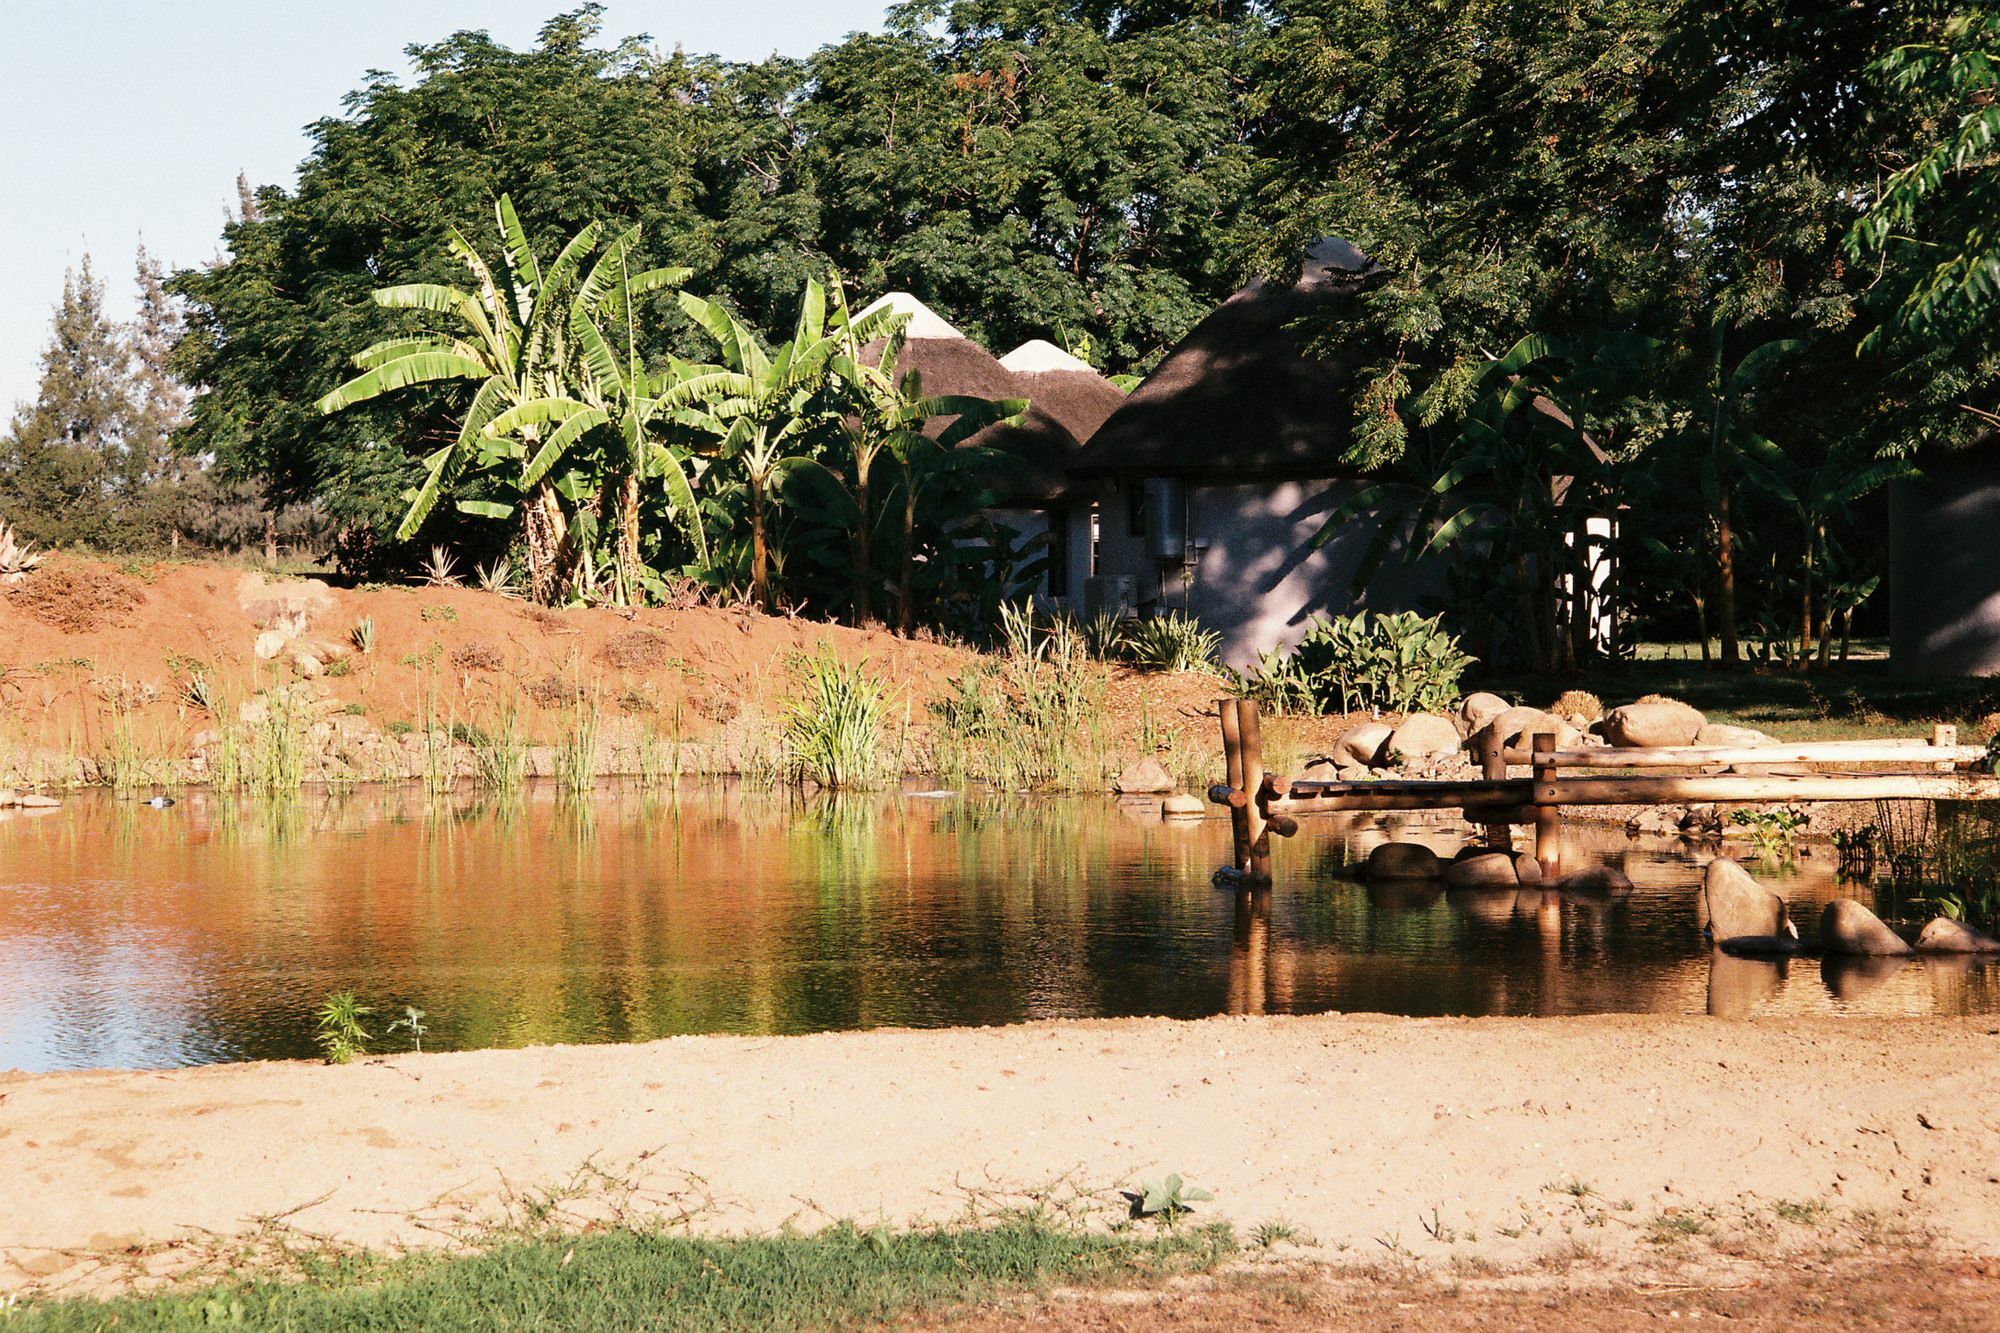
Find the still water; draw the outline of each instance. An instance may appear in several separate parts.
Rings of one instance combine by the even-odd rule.
[[[375,789],[279,804],[188,793],[170,810],[86,792],[50,815],[0,817],[0,1068],[154,1067],[313,1055],[311,1010],[330,991],[352,989],[375,1008],[375,1031],[409,1004],[426,1011],[426,1050],[640,1039],[694,1032],[785,1033],[895,1025],[996,1024],[1051,1017],[1360,1011],[1422,1015],[1861,1012],[1921,1015],[2000,1011],[2000,965],[1924,960],[1879,967],[1713,960],[1697,936],[1692,894],[1700,873],[1678,844],[1572,826],[1570,857],[1620,864],[1638,888],[1624,901],[1364,887],[1339,873],[1392,831],[1449,852],[1458,840],[1445,826],[1314,817],[1276,854],[1277,889],[1253,898],[1212,888],[1210,872],[1229,858],[1227,821],[1162,825],[1153,806],[1123,807],[1107,799],[895,794],[802,802],[783,794],[714,786],[664,799],[612,793],[578,806],[538,790],[515,802]],[[1810,859],[1782,873],[1757,867],[1809,926],[1828,896],[1871,894]],[[376,1048],[407,1048],[402,1032]]]

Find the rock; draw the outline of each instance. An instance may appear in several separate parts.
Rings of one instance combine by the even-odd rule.
[[[1172,792],[1177,784],[1157,758],[1147,756],[1130,765],[1119,774],[1114,784],[1114,791],[1120,794],[1161,794]]]
[[[1488,692],[1477,692],[1461,700],[1459,712],[1467,734],[1477,731],[1493,719],[1508,710],[1510,706],[1504,698]]]
[[[12,788],[0,788],[0,808],[6,808],[14,806],[18,799],[18,795]]]
[[[1705,747],[1752,748],[1775,744],[1774,738],[1756,729],[1724,724],[1706,723],[1696,732],[1692,744]]]
[[[1556,748],[1571,748],[1578,742],[1580,733],[1570,724],[1539,709],[1522,706],[1507,709],[1487,722],[1468,745],[1469,750],[1478,754],[1481,738],[1490,736],[1498,739],[1504,748],[1531,749],[1533,735],[1543,733],[1556,735]]]
[[[2000,941],[1972,927],[1945,917],[1937,917],[1925,925],[1916,942],[1916,949],[1925,952],[1964,954],[2000,952]]]
[[[1829,954],[1863,956],[1909,955],[1915,951],[1866,906],[1852,899],[1838,898],[1827,903],[1820,920],[1820,947]]]
[[[1344,732],[1333,742],[1331,756],[1341,768],[1357,766],[1368,768],[1378,767],[1383,761],[1384,752],[1394,733],[1388,726],[1378,723],[1363,723]]]
[[[1679,820],[1677,826],[1681,835],[1693,838],[1710,837],[1719,837],[1723,828],[1721,813],[1713,805],[1690,806]]]
[[[1650,835],[1668,836],[1678,833],[1680,823],[1671,811],[1656,807],[1652,807],[1640,811],[1627,821],[1625,829],[1629,836]]]
[[[300,676],[307,679],[318,679],[324,672],[324,665],[319,658],[308,652],[301,651],[293,655],[293,666]]]
[[[1161,804],[1161,811],[1163,818],[1201,818],[1205,813],[1204,804],[1200,798],[1188,793],[1176,792],[1165,797]]]
[[[1717,944],[1726,946],[1736,939],[1789,938],[1796,948],[1797,931],[1789,919],[1784,898],[1763,888],[1736,861],[1720,856],[1708,864],[1697,904],[1699,922]]]
[[[1459,750],[1461,739],[1457,726],[1445,718],[1427,714],[1415,714],[1404,719],[1388,738],[1386,752],[1392,759],[1398,756],[1404,764],[1430,761],[1454,754]]]
[[[1351,782],[1368,781],[1373,778],[1373,771],[1364,765],[1356,764],[1341,764],[1336,769],[1336,774],[1339,780]]]
[[[29,810],[46,810],[59,808],[62,803],[57,798],[33,793],[22,793],[15,796],[14,805],[18,808]]]
[[[271,660],[284,650],[291,637],[282,631],[273,629],[260,632],[255,639],[253,648],[256,658],[260,660]]]
[[[1751,957],[1787,956],[1799,950],[1799,942],[1795,935],[1759,935],[1755,936],[1738,936],[1718,942],[1716,947],[1726,953]]]
[[[1531,853],[1523,852],[1514,855],[1514,861],[1517,881],[1522,884],[1536,884],[1543,880],[1543,873],[1539,860]]]
[[[1628,896],[1634,887],[1624,872],[1614,867],[1598,866],[1559,877],[1552,886],[1564,892],[1612,897]]]
[[[1698,710],[1678,701],[1662,701],[1630,704],[1614,709],[1604,717],[1602,733],[1612,745],[1626,748],[1643,747],[1673,747],[1691,745],[1707,721]]]
[[[1430,848],[1419,843],[1390,842],[1377,845],[1369,854],[1365,872],[1370,879],[1432,879],[1438,877],[1441,869],[1438,857]]]
[[[237,600],[244,614],[261,627],[272,628],[284,622],[290,638],[302,633],[314,617],[331,613],[336,605],[329,585],[318,579],[269,582],[261,574],[247,573],[237,582]]]
[[[1513,855],[1504,851],[1491,850],[1452,861],[1443,867],[1443,877],[1447,886],[1464,889],[1511,889],[1517,887],[1519,882]]]

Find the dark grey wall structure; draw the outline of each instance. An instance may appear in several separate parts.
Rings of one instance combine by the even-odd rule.
[[[1889,576],[1892,666],[1914,674],[1986,676],[2000,674],[2000,453],[1978,446],[1974,456],[1924,460],[1922,478],[1893,483],[1890,492],[1890,541]]]

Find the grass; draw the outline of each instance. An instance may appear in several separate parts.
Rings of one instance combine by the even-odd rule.
[[[1805,670],[1743,666],[1729,671],[1706,667],[1697,658],[1660,657],[1661,645],[1647,645],[1638,659],[1599,673],[1573,676],[1487,673],[1465,682],[1464,690],[1491,690],[1513,700],[1544,707],[1566,688],[1589,688],[1611,707],[1652,692],[1680,699],[1703,711],[1712,721],[1756,728],[1784,740],[1800,741],[1866,737],[1926,735],[1933,722],[1955,723],[1965,744],[1985,739],[1989,725],[1982,720],[2000,709],[2000,680],[1911,676],[1895,673],[1885,659],[1871,658]]]
[[[305,1278],[287,1281],[260,1279],[116,1300],[73,1299],[18,1307],[8,1326],[39,1330],[187,1330],[226,1326],[320,1330],[364,1328],[799,1329],[884,1322],[1011,1293],[1062,1286],[1137,1282],[1211,1268],[1235,1251],[1226,1226],[1110,1235],[1024,1218],[995,1225],[895,1232],[841,1224],[815,1234],[709,1241],[624,1228],[579,1236],[549,1235],[497,1246],[469,1257],[419,1256],[391,1261],[348,1259],[307,1266]]]
[[[787,756],[795,777],[809,779],[831,789],[866,787],[877,781],[882,769],[881,742],[888,695],[886,683],[868,671],[865,662],[845,666],[826,648],[795,663],[801,678],[799,696],[788,708],[784,732]]]
[[[585,697],[580,690],[572,699],[569,707],[566,728],[555,746],[554,761],[555,773],[561,788],[574,795],[583,795],[593,790],[596,782],[599,722],[599,709],[595,696]]]

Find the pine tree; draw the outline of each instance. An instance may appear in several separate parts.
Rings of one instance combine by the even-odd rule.
[[[79,268],[68,272],[55,312],[35,401],[17,415],[0,447],[0,511],[29,539],[39,544],[121,545],[125,535],[120,519],[131,489],[128,444],[132,418],[128,348],[103,308],[104,289],[86,254]]]
[[[181,494],[188,471],[176,450],[174,435],[188,420],[189,392],[169,368],[170,357],[184,333],[184,318],[177,304],[165,290],[165,269],[141,244],[136,257],[137,312],[127,334],[131,375],[129,389],[131,420],[126,456],[135,482],[131,494],[150,537],[165,537],[178,549],[184,526],[179,514]]]

